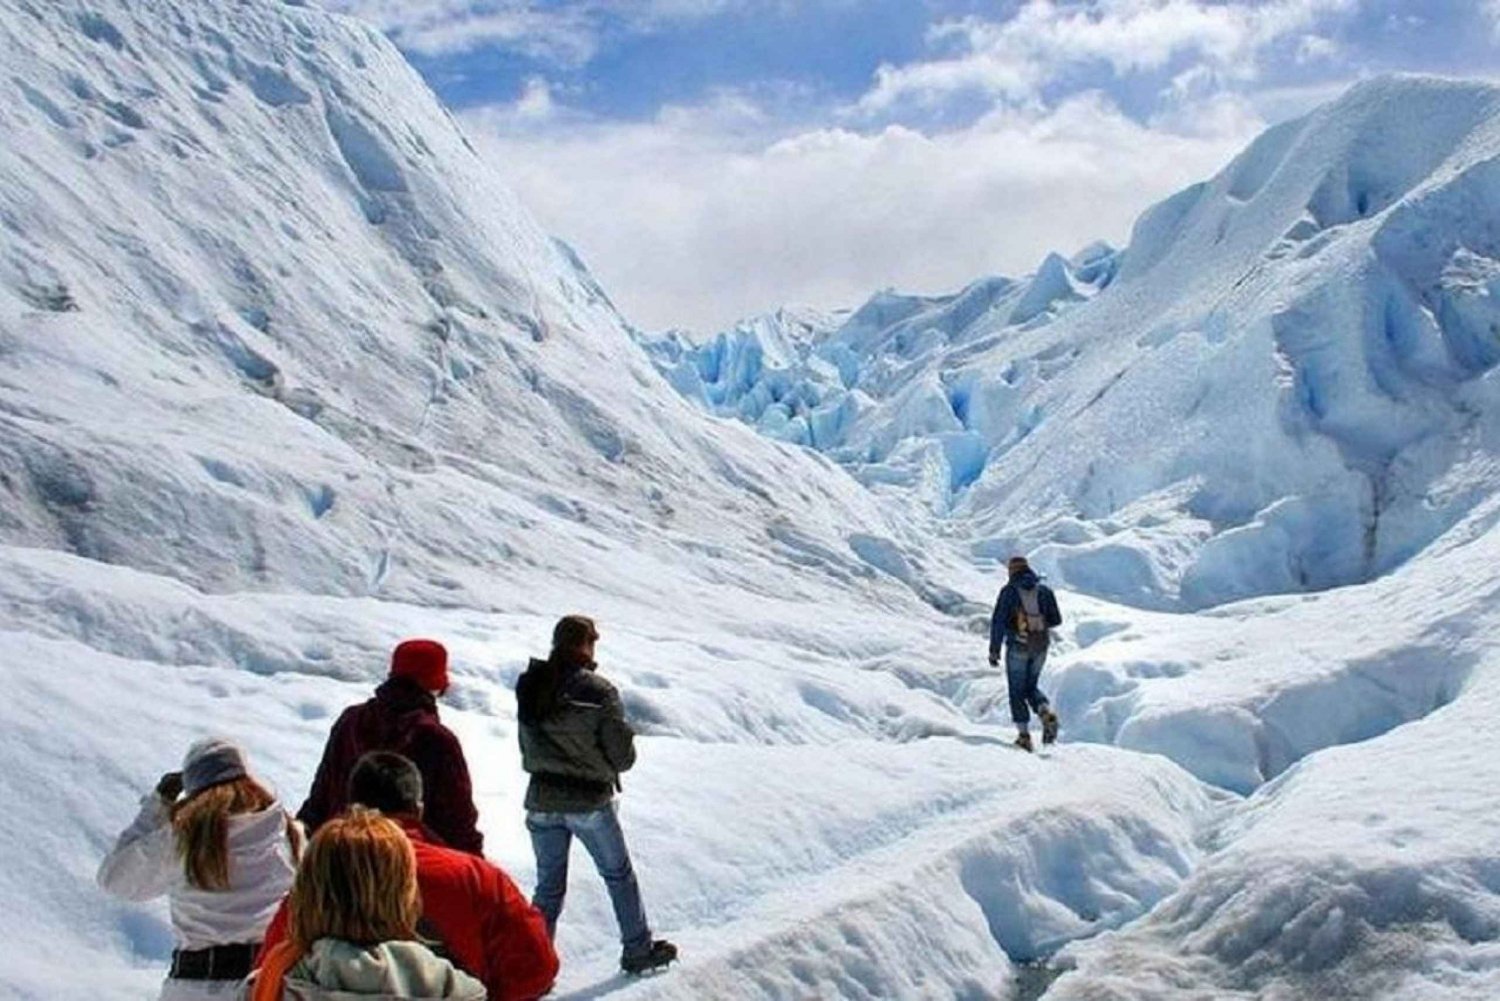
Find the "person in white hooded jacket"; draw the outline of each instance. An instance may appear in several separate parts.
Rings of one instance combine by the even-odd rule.
[[[171,969],[160,994],[161,1001],[223,1001],[234,997],[251,968],[265,929],[291,885],[301,847],[300,828],[270,792],[248,774],[241,750],[228,741],[209,737],[190,746],[181,771],[164,774],[153,791],[143,798],[139,813],[101,864],[97,883],[109,894],[136,902],[167,896],[175,942]]]

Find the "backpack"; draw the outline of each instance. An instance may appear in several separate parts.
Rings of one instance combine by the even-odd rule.
[[[1019,607],[1016,613],[1016,630],[1023,649],[1029,654],[1038,654],[1046,651],[1050,642],[1050,631],[1041,609],[1039,587],[1025,588],[1017,586],[1016,590],[1019,600]]]

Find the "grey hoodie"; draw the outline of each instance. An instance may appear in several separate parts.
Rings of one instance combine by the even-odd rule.
[[[456,1001],[486,1001],[486,987],[420,943],[411,941],[391,941],[367,948],[329,937],[316,941],[308,953],[291,968],[284,983],[283,1001],[409,1001],[413,999],[452,999]],[[241,997],[248,997],[253,981],[248,982]]]

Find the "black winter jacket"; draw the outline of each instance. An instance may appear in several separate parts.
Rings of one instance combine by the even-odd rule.
[[[634,733],[625,717],[621,698],[613,685],[595,672],[593,665],[556,664],[533,659],[517,684],[519,738],[523,768],[532,775],[524,804],[527,810],[565,813],[586,812],[605,807],[619,787],[619,774],[629,769],[635,762]]]
[[[1018,587],[1035,588],[1038,594],[1039,609],[1049,629],[1062,625],[1062,618],[1054,593],[1050,587],[1039,583],[1039,579],[1034,572],[1027,570],[1013,579],[1002,588],[998,596],[991,622],[990,656],[993,660],[1000,655],[1003,646],[1019,647],[1022,641],[1016,626],[1016,617],[1022,605]]]

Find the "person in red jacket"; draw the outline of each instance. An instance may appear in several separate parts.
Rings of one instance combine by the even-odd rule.
[[[347,798],[351,804],[378,810],[403,828],[414,849],[422,909],[418,932],[435,951],[484,983],[490,1001],[529,1001],[549,992],[560,966],[541,912],[532,906],[505,872],[486,860],[441,845],[423,823],[423,780],[414,763],[397,753],[376,751],[360,757],[350,775]],[[260,957],[264,958],[286,935],[288,914],[285,899],[266,931]]]
[[[427,639],[410,639],[399,644],[393,653],[389,677],[366,703],[346,709],[334,724],[308,798],[297,814],[311,836],[322,823],[343,813],[347,806],[348,781],[355,764],[362,755],[373,750],[393,751],[411,760],[419,770],[426,790],[425,824],[446,846],[482,856],[483,842],[466,762],[459,740],[439,719],[436,698],[448,688],[448,655],[441,643]]]

